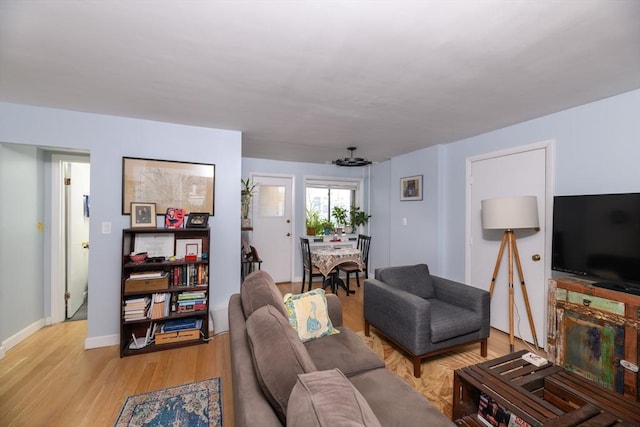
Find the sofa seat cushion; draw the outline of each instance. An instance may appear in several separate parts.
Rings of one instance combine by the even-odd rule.
[[[425,299],[435,297],[435,289],[427,264],[417,264],[417,265],[390,267],[375,270],[377,279],[395,288],[400,289]]]
[[[291,391],[295,385],[299,374],[317,371],[316,367],[306,349],[289,323],[288,319],[274,307],[269,304],[256,310],[246,321],[247,333],[251,350],[254,367],[258,381],[264,393],[280,419],[284,423],[286,418],[287,406]]]
[[[382,427],[367,402],[364,398],[339,370],[335,369],[299,375],[297,382],[293,389],[288,403],[287,418],[287,425],[292,426],[317,427],[352,426]]]
[[[265,270],[258,270],[248,275],[243,282],[240,291],[243,310],[246,320],[256,310],[266,305],[272,305],[277,309],[286,317],[286,311],[283,300],[282,295],[271,276]]]
[[[381,425],[386,426],[406,427],[423,426],[435,427],[454,426],[456,425],[444,415],[423,396],[410,386],[401,378],[387,369],[376,369],[348,378],[351,382],[367,401]]]
[[[312,341],[305,342],[304,345],[312,358],[318,370],[325,370],[337,368],[348,377],[368,370],[380,368],[385,366],[384,361],[364,343],[362,339],[351,330],[345,327],[338,327],[340,333],[323,337]]]
[[[482,325],[482,319],[480,314],[436,299],[430,299],[431,309],[431,341],[435,343],[473,332],[479,330]]]

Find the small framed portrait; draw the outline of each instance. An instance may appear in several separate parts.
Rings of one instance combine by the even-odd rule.
[[[418,201],[423,199],[423,175],[418,175],[414,176],[401,178],[400,183],[400,201]]]
[[[180,208],[174,208],[170,207],[166,209],[165,220],[165,228],[178,228],[182,227],[184,220],[185,214],[185,210]]]
[[[193,212],[188,215],[188,219],[186,224],[186,228],[208,228],[208,223],[209,213],[197,213]]]
[[[131,202],[130,206],[131,218],[131,228],[140,228],[144,227],[151,228],[155,228],[157,225],[156,220],[156,203],[149,203]]]

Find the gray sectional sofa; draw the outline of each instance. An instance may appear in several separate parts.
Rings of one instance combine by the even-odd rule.
[[[252,426],[322,426],[326,425],[407,426],[426,425],[434,427],[455,425],[424,397],[399,377],[384,367],[384,362],[352,331],[342,325],[342,310],[340,300],[333,294],[326,295],[326,306],[331,323],[338,333],[303,342],[289,322],[281,294],[269,274],[264,271],[257,271],[246,277],[239,294],[232,295],[229,302],[229,318],[235,425],[239,427]]]

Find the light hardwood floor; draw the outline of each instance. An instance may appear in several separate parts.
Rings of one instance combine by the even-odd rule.
[[[206,344],[124,358],[120,358],[117,346],[87,350],[83,348],[86,331],[86,320],[59,324],[44,328],[11,349],[0,362],[0,426],[112,426],[126,398],[131,395],[215,377],[222,377],[224,423],[226,427],[234,427],[229,338],[227,333],[218,334]],[[339,296],[343,304],[343,323],[355,331],[361,331],[365,328],[362,313],[362,288],[356,288],[355,280],[352,280],[352,289],[357,289],[356,294],[348,296],[340,289]],[[508,335],[493,329],[488,346],[502,355],[509,352]],[[278,285],[283,294],[300,292],[300,283],[287,283]],[[516,350],[526,347],[518,340]]]

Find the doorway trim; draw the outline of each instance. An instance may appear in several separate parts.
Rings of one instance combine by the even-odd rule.
[[[51,237],[51,282],[50,305],[50,317],[47,323],[49,325],[59,323],[65,321],[65,303],[64,305],[66,252],[65,243],[65,224],[63,212],[64,206],[64,198],[63,163],[67,162],[84,163],[90,163],[90,155],[52,154],[51,159],[51,219],[50,223]]]
[[[555,154],[555,138],[534,143],[470,157],[467,157],[465,161],[466,170],[465,175],[465,189],[466,193],[465,210],[465,279],[466,283],[471,283],[471,192],[472,180],[471,171],[473,162],[485,160],[497,157],[501,157],[513,155],[541,149],[545,149],[545,224],[541,224],[545,237],[545,245],[544,268],[545,274],[548,278],[551,273],[551,260],[549,254],[551,254],[551,230],[553,209],[554,183],[555,176],[554,172]]]

